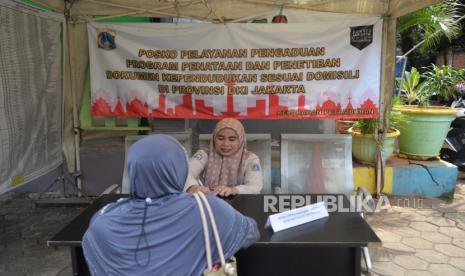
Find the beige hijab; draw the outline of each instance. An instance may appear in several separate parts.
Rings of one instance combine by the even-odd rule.
[[[233,186],[241,185],[245,176],[246,167],[246,162],[248,155],[245,133],[243,126],[238,120],[231,118],[227,118],[218,122],[213,132],[209,147],[209,149],[205,149],[208,155],[208,161],[204,176],[206,184],[210,189],[215,189],[218,185]],[[238,150],[231,155],[226,157],[219,154],[214,147],[214,140],[216,135],[225,128],[230,128],[237,134],[240,145]]]

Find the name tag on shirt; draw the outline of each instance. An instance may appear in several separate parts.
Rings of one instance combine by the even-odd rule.
[[[271,227],[274,232],[277,232],[310,222],[316,220],[329,216],[326,208],[324,202],[319,202],[317,203],[298,208],[286,211],[281,213],[275,214],[269,216],[266,223],[265,228]]]

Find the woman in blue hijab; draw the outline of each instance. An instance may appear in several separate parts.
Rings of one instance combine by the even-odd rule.
[[[137,142],[129,149],[127,160],[131,197],[107,205],[94,215],[88,229],[84,235],[82,245],[91,275],[201,275],[207,264],[202,224],[198,207],[192,194],[182,192],[188,173],[188,160],[185,150],[177,140],[167,135],[152,135]],[[221,199],[207,195],[216,220],[223,247],[225,258],[229,259],[240,249],[252,245],[260,237],[254,220],[242,215]],[[212,247],[213,263],[220,263],[216,247]],[[212,235],[210,244],[215,244]]]

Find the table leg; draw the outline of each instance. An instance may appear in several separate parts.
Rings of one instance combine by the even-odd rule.
[[[73,275],[76,276],[86,276],[90,275],[87,264],[85,260],[81,246],[70,246],[72,262]]]

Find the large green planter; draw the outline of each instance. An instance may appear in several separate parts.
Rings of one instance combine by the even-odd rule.
[[[376,164],[376,150],[377,146],[376,141],[373,134],[361,134],[357,128],[352,127],[348,131],[352,136],[352,153],[354,157],[359,163],[368,164]],[[397,129],[392,129],[385,135],[383,144],[382,159],[386,160],[390,158],[393,152],[396,138],[401,134]]]
[[[398,127],[402,134],[399,138],[399,152],[409,158],[418,159],[426,159],[438,156],[445,139],[451,123],[454,119],[456,113],[455,109],[447,107],[421,107],[409,105],[402,106],[397,106],[392,110],[401,112],[405,118],[405,123]]]

